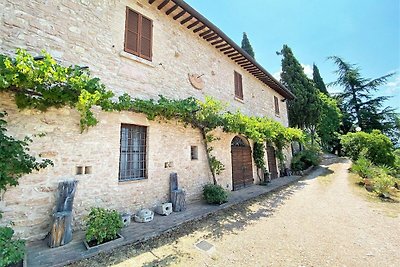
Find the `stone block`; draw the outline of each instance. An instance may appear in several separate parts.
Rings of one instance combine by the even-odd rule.
[[[138,222],[144,223],[152,221],[154,217],[154,212],[148,209],[142,209],[136,213],[134,219],[135,217],[135,221]]]
[[[157,214],[166,216],[172,213],[172,203],[168,202],[170,203],[164,203],[156,207],[155,211]]]

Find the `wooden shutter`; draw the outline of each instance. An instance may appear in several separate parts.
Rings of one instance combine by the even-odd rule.
[[[274,95],[274,100],[275,110],[275,114],[280,114],[279,107],[279,101],[277,97],[275,96]]]
[[[147,59],[151,60],[152,54],[152,21],[142,16],[141,17],[141,25],[140,46],[140,56]]]
[[[139,14],[128,8],[127,9],[126,14],[125,35],[125,51],[139,56]]]
[[[234,74],[235,92],[235,97],[239,98],[239,99],[243,100],[243,93],[242,80],[242,76],[238,73],[235,70]]]
[[[126,14],[125,37],[125,51],[146,59],[151,60],[152,56],[152,20],[151,20],[136,12],[127,7]]]

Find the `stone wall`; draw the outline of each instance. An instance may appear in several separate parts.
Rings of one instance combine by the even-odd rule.
[[[24,48],[33,53],[45,49],[64,65],[77,64],[90,67],[93,75],[99,77],[106,86],[118,94],[126,92],[138,98],[155,98],[160,94],[173,98],[185,98],[191,96],[201,99],[208,95],[229,103],[231,110],[241,109],[247,115],[268,116],[288,126],[286,104],[280,102],[281,116],[275,116],[272,96],[282,97],[200,38],[144,1],[89,1],[85,0],[55,1],[5,1],[0,2],[1,17],[0,32],[0,53],[13,54],[16,48]],[[200,198],[202,185],[212,180],[207,163],[203,141],[198,130],[173,122],[148,121],[144,115],[127,112],[106,113],[95,109],[99,124],[81,135],[79,128],[79,115],[76,110],[68,108],[54,109],[44,112],[29,110],[18,111],[9,94],[0,94],[0,109],[8,111],[9,133],[18,138],[45,132],[45,137],[34,137],[30,152],[36,156],[40,154],[54,162],[54,167],[22,177],[19,186],[8,190],[0,203],[5,219],[14,221],[17,234],[31,240],[43,238],[48,232],[51,214],[54,208],[57,183],[66,179],[75,179],[79,181],[74,206],[74,224],[78,229],[91,206],[99,206],[134,212],[143,207],[151,207],[168,199],[169,177],[170,172],[178,172],[180,186],[187,190],[189,202]],[[121,123],[127,123],[148,126],[148,179],[129,182],[118,182],[120,129]],[[153,60],[150,62],[123,52],[125,13],[127,5],[153,20]],[[218,182],[229,190],[232,186],[230,143],[234,135],[215,130],[215,135],[222,140],[213,142],[215,156],[222,161],[226,169],[218,178]],[[234,100],[234,70],[243,75],[244,101]],[[195,90],[188,81],[188,73],[204,74],[205,89]],[[191,160],[189,148],[194,145],[199,147],[199,160]],[[91,174],[76,175],[77,166],[91,166]],[[165,168],[165,162],[172,162],[172,166]],[[253,166],[254,177],[257,181],[256,170]]]

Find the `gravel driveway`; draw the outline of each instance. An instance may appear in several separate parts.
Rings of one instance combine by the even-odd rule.
[[[382,202],[356,186],[354,177],[347,172],[351,162],[343,159],[331,158],[325,160],[323,165],[314,171],[305,179],[276,193],[256,199],[240,206],[227,210],[173,233],[165,235],[161,238],[139,246],[129,246],[115,251],[111,254],[102,255],[76,264],[76,266],[116,266],[120,267],[131,266],[400,266],[400,203]],[[204,240],[200,246],[203,250],[195,245]]]

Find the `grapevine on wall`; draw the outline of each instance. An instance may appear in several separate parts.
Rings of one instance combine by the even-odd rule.
[[[302,130],[284,127],[279,123],[268,118],[264,117],[247,116],[239,111],[232,113],[227,111],[227,105],[210,97],[206,97],[204,102],[191,97],[177,100],[164,97],[160,95],[158,100],[133,98],[126,93],[116,98],[113,92],[106,89],[105,85],[101,83],[99,78],[93,78],[87,69],[76,66],[65,67],[59,64],[47,53],[43,50],[40,57],[34,57],[24,50],[18,49],[14,58],[0,54],[0,92],[8,92],[13,94],[17,106],[21,109],[27,108],[38,109],[44,111],[51,107],[59,108],[65,106],[75,107],[80,114],[80,123],[81,131],[86,131],[89,127],[97,125],[98,121],[91,110],[92,106],[98,106],[105,111],[120,111],[124,110],[146,114],[147,118],[152,120],[156,118],[168,120],[174,119],[191,126],[199,129],[203,137],[208,160],[214,183],[217,183],[216,178],[224,169],[224,165],[212,154],[213,148],[210,144],[215,140],[211,132],[220,127],[226,132],[241,134],[258,143],[270,142],[274,144],[278,152],[278,159],[283,162],[283,148],[294,140],[302,141],[303,137]],[[253,155],[258,168],[265,168],[263,161],[264,154],[257,149],[257,153]]]

